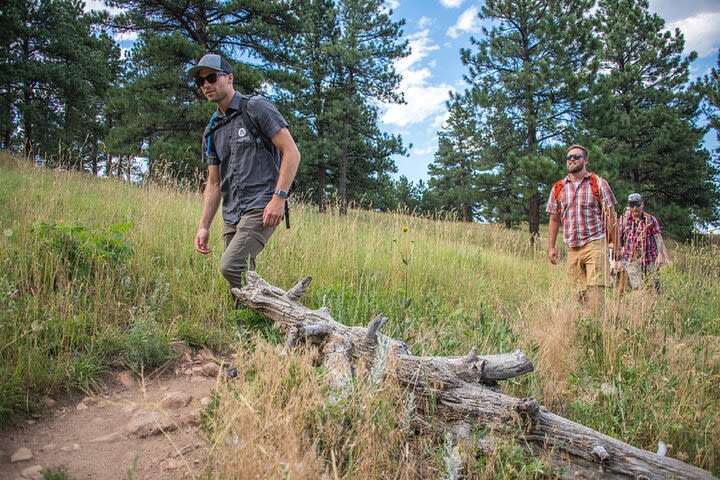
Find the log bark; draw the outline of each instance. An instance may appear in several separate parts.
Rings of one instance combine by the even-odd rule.
[[[507,395],[495,388],[498,381],[520,376],[533,370],[532,362],[520,351],[498,355],[478,355],[474,348],[468,355],[451,357],[413,356],[404,342],[379,333],[388,318],[380,315],[370,321],[367,327],[349,327],[334,320],[328,309],[311,310],[298,303],[312,279],[308,276],[286,291],[269,284],[253,271],[247,274],[247,285],[241,289],[233,289],[234,295],[242,302],[266,316],[287,334],[286,348],[293,348],[302,340],[318,347],[322,364],[327,368],[332,386],[340,390],[356,373],[361,364],[372,374],[392,376],[419,399],[434,399],[435,409],[432,422],[423,421],[422,401],[415,401],[418,411],[412,426],[440,433],[450,432],[460,437],[469,438],[474,428],[480,426],[514,436],[521,444],[529,446],[535,454],[550,458],[554,469],[560,471],[563,478],[628,478],[645,479],[668,478],[707,479],[715,478],[708,472],[680,461],[637,448],[584,426],[549,412],[533,398],[518,398]]]

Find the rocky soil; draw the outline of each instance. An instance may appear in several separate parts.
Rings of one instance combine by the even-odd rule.
[[[55,472],[65,470],[69,479],[181,479],[207,478],[209,446],[205,434],[200,429],[200,412],[210,401],[211,390],[220,379],[223,361],[207,350],[193,351],[184,342],[174,342],[173,346],[180,360],[151,375],[139,376],[130,371],[120,371],[107,378],[103,390],[90,396],[68,396],[56,399],[45,398],[46,411],[38,418],[23,421],[21,425],[0,432],[0,479],[42,479],[41,469],[50,469]]]

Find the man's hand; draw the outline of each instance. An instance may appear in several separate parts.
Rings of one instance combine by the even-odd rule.
[[[196,251],[203,254],[211,253],[213,251],[207,247],[209,239],[209,232],[207,228],[202,228],[201,226],[198,230],[194,243]]]
[[[284,216],[285,200],[274,194],[271,200],[266,206],[263,213],[263,227],[274,227],[280,224]]]
[[[558,258],[558,256],[557,251],[555,247],[548,247],[548,251],[547,252],[549,261],[554,265],[557,264]]]

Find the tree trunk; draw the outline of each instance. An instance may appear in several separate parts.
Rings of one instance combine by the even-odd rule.
[[[506,395],[494,388],[498,381],[515,377],[534,370],[530,360],[520,351],[498,355],[478,356],[474,348],[468,355],[452,357],[412,356],[403,341],[390,338],[378,332],[388,319],[379,315],[365,327],[348,327],[334,320],[326,307],[316,310],[309,310],[298,302],[312,278],[306,277],[286,292],[269,284],[253,271],[248,271],[246,287],[232,290],[238,299],[266,316],[287,334],[286,348],[293,348],[300,342],[316,348],[336,392],[349,394],[342,387],[349,383],[358,371],[380,372],[382,378],[392,377],[407,388],[407,392],[415,395],[413,425],[417,431],[436,433],[450,432],[471,442],[472,432],[479,427],[514,437],[518,444],[549,460],[563,478],[678,478],[709,479],[714,478],[710,473],[677,460],[639,449],[549,412],[532,398],[520,399]],[[431,424],[423,419],[431,402],[435,408]]]
[[[536,240],[539,235],[540,206],[540,196],[539,192],[535,191],[531,196],[529,200],[529,210],[528,219],[530,238],[531,245],[534,246]]]

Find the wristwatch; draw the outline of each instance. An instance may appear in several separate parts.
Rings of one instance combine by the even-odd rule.
[[[273,194],[277,195],[281,198],[283,199],[287,199],[289,194],[285,191],[283,190],[277,189],[273,191]]]

